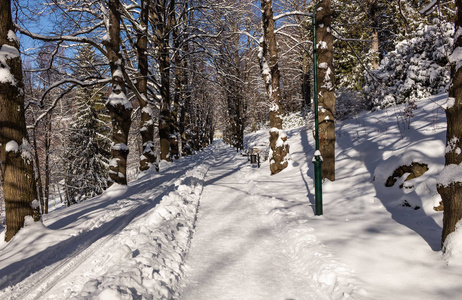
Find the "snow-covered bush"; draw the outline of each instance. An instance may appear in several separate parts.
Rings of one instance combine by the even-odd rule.
[[[305,125],[305,120],[301,112],[295,112],[293,113],[288,114],[284,116],[283,117],[283,121],[282,119],[284,129],[290,129],[300,127]]]
[[[369,104],[373,107],[378,107],[382,108],[412,100],[416,100],[443,92],[447,89],[450,76],[447,64],[453,41],[453,24],[435,19],[432,25],[421,25],[417,31],[413,33],[411,37],[398,43],[394,51],[388,52],[382,60],[378,69],[366,75],[366,84],[364,88],[364,92]]]
[[[366,109],[367,107],[364,96],[361,92],[354,90],[350,89],[346,89],[340,88],[336,93],[336,97],[335,118],[341,120],[347,118],[356,114],[362,110]]]

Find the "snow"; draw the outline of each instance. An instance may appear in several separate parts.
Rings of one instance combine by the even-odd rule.
[[[132,109],[132,105],[125,94],[126,93],[120,92],[118,93],[112,92],[109,97],[108,100],[107,104],[114,106],[121,105],[125,107],[125,109]]]
[[[454,63],[456,64],[456,68],[455,71],[457,71],[462,65],[462,47],[456,47],[453,51],[449,57],[450,62]]]
[[[23,138],[22,143],[20,146],[16,141],[12,140],[8,142],[5,146],[5,151],[8,152],[17,152],[21,153],[21,156],[26,163],[28,163],[32,162],[32,148],[27,139]]]
[[[9,30],[7,34],[7,38],[10,42],[14,42],[19,44],[19,40],[17,36],[14,31],[10,30]]]
[[[150,116],[154,116],[154,114],[152,108],[150,106],[146,106],[142,108],[142,112],[146,114],[149,114]],[[141,96],[145,97],[144,95]],[[147,101],[147,99],[144,100]]]
[[[448,109],[453,107],[455,104],[455,98],[453,97],[448,97],[447,100],[447,102],[445,106],[444,107],[443,105],[444,109]]]
[[[445,260],[448,265],[453,266],[462,267],[462,223],[460,220],[456,225],[456,231],[448,235],[444,244],[444,252],[443,256]]]
[[[113,76],[114,77],[118,77],[123,78],[123,73],[120,67],[119,67],[114,71]]]
[[[112,158],[109,162],[109,167],[113,167],[116,168],[120,165],[119,164],[120,159],[118,158]]]
[[[16,47],[10,45],[4,44],[0,47],[0,83],[10,83],[14,85],[16,85],[16,81],[10,71],[10,69],[7,62],[11,59],[17,58],[20,56],[19,51]],[[15,38],[9,33],[12,31],[8,31],[8,38]]]
[[[22,143],[19,148],[19,151],[20,149],[22,159],[27,163],[32,163],[33,159],[33,154],[32,156],[33,150],[33,149],[26,138],[23,138]]]
[[[5,68],[0,68],[0,83],[10,83],[14,85],[16,84],[16,82],[14,78],[9,69]]]
[[[0,62],[4,64],[6,64],[6,60],[15,58],[19,57],[19,50],[15,47],[10,45],[4,44],[3,44],[0,49]]]
[[[275,102],[271,102],[271,104],[269,110],[271,112],[278,112],[280,109],[279,105]]]
[[[19,150],[19,146],[17,142],[13,140],[12,140],[8,142],[7,143],[5,146],[5,151],[8,152],[18,152]]]
[[[438,184],[447,187],[453,183],[455,183],[462,184],[462,164],[457,165],[453,164],[449,165],[446,165],[441,172],[438,178]]]
[[[39,208],[40,204],[38,200],[36,199],[34,199],[31,204],[31,206],[34,210],[35,209]],[[32,217],[28,216],[29,217],[33,219]]]
[[[116,143],[118,144],[113,144],[111,147],[112,150],[119,151],[129,151],[129,150],[128,146],[124,143]]]
[[[110,37],[108,33],[107,33],[102,37],[102,41],[105,42],[109,43],[110,41]]]
[[[321,62],[323,63],[319,63],[318,66],[320,69],[327,69],[328,68],[328,64],[325,62]]]
[[[336,121],[336,181],[323,181],[323,216],[314,216],[314,169],[311,161],[315,153],[312,129],[304,126],[286,129],[286,134],[290,140],[292,165],[276,175],[270,176],[268,160],[263,162],[260,168],[248,163],[247,159],[221,141],[216,141],[209,147],[195,155],[172,162],[161,161],[161,173],[146,170],[127,186],[114,184],[102,195],[70,207],[56,210],[43,217],[43,223],[30,222],[8,243],[0,242],[0,299],[253,299],[417,299],[422,300],[445,299],[459,299],[462,292],[460,277],[462,273],[462,225],[446,239],[444,255],[441,246],[442,213],[432,209],[441,199],[435,188],[444,166],[446,120],[442,106],[447,100],[447,95],[443,94],[419,101],[409,129],[403,130],[397,122],[397,116],[403,107],[361,113],[354,118]],[[429,170],[420,177],[405,181],[405,175],[391,187],[386,187],[384,183],[397,167],[414,162],[426,163]],[[267,129],[246,136],[245,145],[267,144],[269,133]]]
[[[317,48],[320,49],[327,49],[328,47],[326,42],[324,41],[319,41],[317,45]]]

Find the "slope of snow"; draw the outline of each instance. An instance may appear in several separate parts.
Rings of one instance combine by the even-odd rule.
[[[63,210],[57,210],[45,217],[44,224],[33,223],[23,229],[7,244],[3,242],[0,247],[0,299],[136,299],[140,297],[147,299],[172,299],[176,293],[178,282],[182,273],[182,260],[188,249],[205,174],[208,168],[205,160],[212,152],[208,150],[193,158],[183,159],[174,165],[163,164],[164,168],[160,175],[153,172],[146,173],[127,187],[114,185],[101,196]]]
[[[146,172],[126,187],[114,186],[100,196],[69,208],[56,210],[44,217],[44,224],[30,223],[9,243],[0,242],[0,299],[276,299],[459,299],[461,293],[460,230],[451,236],[450,251],[444,258],[441,251],[442,213],[433,209],[441,200],[436,190],[437,178],[444,166],[446,115],[441,107],[447,102],[447,94],[418,101],[409,129],[402,115],[403,107],[392,107],[382,111],[364,112],[351,119],[337,122],[336,182],[323,182],[323,216],[314,216],[314,189],[312,159],[315,151],[311,128],[286,129],[291,155],[291,165],[279,174],[271,176],[267,160],[258,168],[219,140],[197,155],[161,165],[161,174]],[[395,169],[413,162],[428,164],[428,171],[420,177],[407,181],[401,176],[392,187],[386,187],[385,182]],[[246,135],[246,145],[268,144],[268,130]]]

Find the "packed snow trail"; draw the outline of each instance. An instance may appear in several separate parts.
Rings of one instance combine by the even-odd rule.
[[[164,163],[162,175],[150,171],[127,187],[118,186],[112,187],[101,196],[64,210],[59,215],[51,214],[44,223],[49,227],[33,222],[21,230],[9,244],[2,244],[0,251],[0,299],[111,299],[173,299],[178,290],[177,286],[183,273],[182,268],[183,257],[187,253],[205,175],[208,169],[208,157],[213,150],[209,149],[175,164]]]
[[[328,299],[320,293],[311,280],[310,276],[301,273],[294,260],[287,255],[289,251],[277,235],[276,225],[277,221],[274,216],[263,212],[255,202],[255,198],[249,190],[250,186],[245,170],[251,168],[245,157],[241,157],[227,147],[222,149],[217,153],[206,177],[199,210],[196,230],[186,262],[186,280],[180,295],[182,300],[233,299],[263,299],[267,300],[272,299]]]

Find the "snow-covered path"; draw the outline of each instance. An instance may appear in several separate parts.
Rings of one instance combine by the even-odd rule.
[[[193,238],[189,255],[186,261],[186,279],[180,295],[182,300],[220,299],[327,299],[314,287],[309,277],[303,276],[293,259],[287,255],[288,250],[276,234],[274,215],[265,213],[257,204],[255,198],[250,191],[252,187],[247,175],[253,171],[246,158],[241,157],[229,150],[222,149],[213,162],[206,177],[199,210],[196,231]]]
[[[45,222],[29,224],[8,243],[0,241],[0,299],[20,300],[109,300],[142,299],[151,300],[252,299],[302,300],[308,299],[355,300],[384,299],[415,300],[459,299],[462,292],[462,247],[448,256],[439,250],[443,214],[433,209],[441,199],[436,190],[437,177],[444,165],[445,137],[445,120],[440,103],[447,101],[444,95],[421,102],[412,123],[412,129],[401,131],[396,123],[398,110],[362,113],[357,119],[340,122],[337,131],[336,182],[323,182],[324,216],[315,216],[313,211],[314,195],[312,161],[314,146],[311,131],[301,126],[286,131],[290,142],[291,165],[279,174],[271,177],[267,160],[258,169],[220,140],[193,156],[161,164],[161,174],[154,171],[143,173],[126,187],[113,186],[102,195],[65,209],[58,209],[43,217]],[[413,161],[428,164],[429,169],[424,175],[405,182],[406,190],[398,186],[386,187],[384,183],[397,167]],[[246,135],[246,147],[268,144],[268,129]]]

